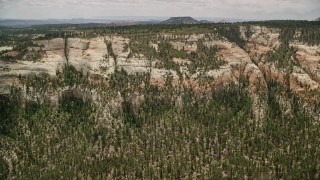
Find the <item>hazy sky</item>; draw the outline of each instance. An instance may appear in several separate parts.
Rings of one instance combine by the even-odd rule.
[[[302,19],[313,20],[320,16],[320,0],[0,0],[0,18],[38,19],[57,18],[90,18],[112,16],[182,16],[205,17],[220,17],[227,18],[250,19]]]

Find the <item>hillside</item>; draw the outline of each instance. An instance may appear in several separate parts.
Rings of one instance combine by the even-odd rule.
[[[320,17],[315,20],[316,21],[320,21]]]
[[[318,179],[320,174],[320,108],[320,28],[318,23],[310,22],[289,22],[255,22],[243,24],[206,24],[170,26],[166,25],[155,25],[108,27],[84,27],[73,25],[42,26],[24,29],[1,29],[0,40],[0,179],[224,179]]]
[[[200,22],[196,20],[191,17],[171,17],[171,18],[160,23],[163,24],[199,24]]]

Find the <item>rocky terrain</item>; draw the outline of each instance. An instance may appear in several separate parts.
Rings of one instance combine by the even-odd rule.
[[[266,57],[269,52],[277,49],[280,45],[279,34],[279,30],[258,26],[252,26],[251,29],[253,33],[251,37],[247,39],[247,43],[244,49],[225,39],[216,38],[213,34],[193,34],[180,36],[176,36],[169,34],[162,34],[158,37],[166,39],[171,43],[173,48],[177,50],[182,50],[190,53],[197,50],[197,41],[203,40],[204,45],[208,47],[218,47],[219,51],[218,56],[226,61],[227,63],[216,69],[198,72],[190,72],[186,66],[191,61],[183,58],[173,58],[172,61],[179,66],[182,76],[182,78],[178,76],[178,72],[172,69],[160,68],[156,67],[157,59],[150,60],[143,54],[135,54],[129,58],[130,48],[124,49],[124,46],[128,44],[131,39],[120,36],[102,36],[88,39],[74,38],[63,39],[59,38],[48,40],[37,40],[32,42],[37,46],[42,46],[45,54],[41,60],[33,62],[21,60],[11,63],[0,61],[0,94],[10,93],[8,87],[13,84],[23,87],[19,78],[34,74],[41,75],[47,75],[54,77],[60,72],[65,64],[69,64],[85,74],[90,74],[90,80],[105,79],[115,72],[115,68],[125,70],[128,74],[145,73],[151,73],[150,83],[160,86],[164,85],[167,74],[172,75],[174,85],[178,86],[182,84],[189,86],[198,91],[210,91],[221,88],[232,82],[238,83],[241,74],[249,80],[249,92],[253,95],[268,91],[267,86],[267,81],[273,80],[283,85],[288,85],[290,89],[300,97],[310,100],[318,100],[319,96],[320,70],[320,46],[309,46],[298,41],[291,42],[290,46],[297,48],[295,57],[290,57],[295,59],[296,63],[293,67],[292,72],[288,73],[286,69],[276,67],[274,63],[267,62]],[[116,62],[108,53],[106,41],[111,42],[113,51],[117,55]],[[209,79],[205,87],[200,87],[199,83],[200,77],[205,77]],[[154,43],[151,46],[157,49],[158,44]],[[35,49],[31,45],[28,49]]]
[[[9,58],[19,57],[20,52],[15,48],[7,46],[0,47],[2,54],[0,62],[0,103],[4,112],[19,112],[12,109],[5,109],[13,102],[15,89],[19,89],[19,103],[27,113],[15,118],[22,120],[13,127],[24,132],[12,136],[28,139],[27,133],[34,133],[26,143],[33,140],[34,144],[24,144],[15,148],[14,141],[1,138],[1,143],[6,143],[6,148],[0,149],[0,154],[7,165],[8,174],[14,174],[14,168],[20,169],[30,162],[38,177],[42,176],[37,164],[28,160],[31,155],[46,163],[46,158],[54,155],[73,165],[79,173],[60,177],[93,177],[98,174],[102,179],[116,177],[131,177],[150,178],[152,173],[139,169],[130,169],[136,162],[131,158],[138,156],[137,160],[155,171],[155,177],[161,177],[163,172],[156,167],[167,167],[164,171],[172,177],[187,178],[231,177],[235,178],[292,177],[301,177],[308,178],[319,177],[319,163],[312,164],[315,170],[309,173],[302,172],[301,161],[314,162],[319,151],[317,144],[319,134],[316,128],[320,121],[320,44],[311,45],[299,40],[300,31],[295,32],[296,38],[285,42],[281,28],[259,25],[239,25],[237,32],[240,36],[234,37],[234,33],[225,34],[215,26],[213,31],[194,32],[164,31],[153,34],[135,30],[142,34],[109,33],[92,37],[77,37],[73,35],[45,39],[35,38],[26,46],[20,59],[13,60]],[[107,172],[82,168],[82,158],[69,160],[68,156],[73,157],[74,151],[70,144],[75,144],[78,156],[86,156],[85,163],[99,162],[114,164],[110,170],[102,164],[96,167],[108,169]],[[199,22],[187,17],[185,18],[172,18],[165,23],[195,24]],[[49,162],[54,173],[51,177],[57,177],[60,173],[67,171],[65,166],[58,166],[56,162]],[[297,173],[278,168],[289,165],[277,159],[283,157],[294,162],[291,168],[296,168]],[[306,148],[309,154],[304,160],[291,149]],[[243,171],[236,168],[239,161],[249,163],[243,166],[254,168]],[[168,167],[174,165],[182,168],[181,172],[172,173]],[[52,147],[44,150],[37,146],[43,141],[49,141],[44,147]],[[188,167],[183,166],[189,159],[197,165]],[[301,142],[295,138],[305,138],[308,133],[313,137]],[[34,150],[28,154],[21,147],[28,147]],[[200,147],[202,154],[193,151],[192,147]],[[64,136],[62,132],[73,132],[70,137]],[[41,131],[34,127],[37,123],[46,125],[39,127]],[[11,138],[10,131],[0,129]],[[48,120],[40,123],[38,116]],[[170,142],[174,150],[166,148]],[[163,161],[161,152],[169,160]],[[38,105],[40,110],[31,110]],[[254,171],[259,166],[267,167]],[[3,115],[4,120],[12,116]],[[227,32],[234,27],[226,27]],[[72,123],[65,128],[64,123]],[[41,151],[47,151],[43,157]],[[56,124],[49,119],[56,119]],[[56,140],[63,141],[56,145]],[[150,158],[145,153],[153,154]],[[22,156],[25,161],[18,161]],[[181,140],[173,138],[182,136]],[[65,148],[66,154],[60,152]],[[87,33],[79,30],[79,34]],[[157,147],[163,151],[158,153]],[[290,138],[298,141],[293,143]],[[239,155],[237,151],[245,153]],[[25,153],[16,157],[18,153]]]

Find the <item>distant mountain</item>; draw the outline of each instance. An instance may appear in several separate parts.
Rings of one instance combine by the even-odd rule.
[[[201,23],[213,23],[211,21],[205,20],[200,20]]]
[[[316,21],[320,21],[320,17],[315,20]]]
[[[163,24],[199,24],[200,22],[196,20],[191,17],[171,17],[171,18],[160,23]]]
[[[80,19],[54,19],[34,20],[30,20],[10,19],[0,19],[0,26],[12,27],[19,28],[25,28],[30,27],[34,25],[41,25],[60,24],[101,24],[117,26],[129,25],[146,24],[155,24],[161,22],[160,20],[117,20],[120,18],[113,20],[111,18],[107,19],[84,19],[78,18]]]

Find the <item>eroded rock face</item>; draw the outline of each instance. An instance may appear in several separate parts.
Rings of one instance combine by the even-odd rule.
[[[68,54],[69,64],[73,66],[78,70],[82,70],[85,74],[88,72],[92,73],[96,73],[100,71],[102,67],[107,65],[105,64],[108,64],[106,56],[107,54],[107,48],[103,37],[98,37],[100,38],[95,38],[88,40],[83,40],[79,38],[73,39],[68,38],[68,49],[69,53]]]
[[[257,63],[261,62],[265,62],[265,58],[268,52],[280,46],[281,43],[280,43],[279,39],[280,31],[276,29],[272,29],[264,27],[257,26],[253,26],[252,25],[251,30],[254,34],[249,38],[246,46],[246,50],[249,54],[253,62]]]
[[[98,77],[106,77],[114,72],[116,65],[120,70],[122,68],[130,74],[143,73],[151,73],[151,84],[163,86],[166,79],[169,75],[173,77],[173,84],[177,85],[179,81],[179,77],[175,71],[171,70],[155,68],[156,59],[151,61],[141,55],[128,58],[129,50],[124,53],[124,45],[130,40],[119,36],[111,37],[99,37],[90,39],[70,38],[67,39],[67,51],[68,63],[73,66],[78,70],[82,70],[84,74],[88,73],[93,74]],[[17,63],[9,64],[2,63],[2,67],[8,70],[2,73],[2,77],[14,76],[17,77],[20,75],[24,76],[35,73],[35,74],[44,73],[55,76],[57,71],[61,71],[64,64],[67,63],[64,51],[65,41],[61,38],[39,41],[35,41],[34,44],[42,45],[45,52],[45,57],[39,62],[18,61]],[[235,72],[232,72],[234,64],[242,64],[249,65],[250,69],[250,75],[259,73],[246,52],[234,44],[224,41],[224,42],[218,40],[205,42],[206,46],[217,46],[222,49],[219,53],[221,57],[228,61],[228,66],[224,66],[219,69],[209,71],[205,74],[209,77],[213,77],[216,82],[224,81],[225,84],[236,80]],[[181,50],[183,49],[188,52],[197,50],[196,42],[206,36],[203,34],[193,34],[185,36],[177,37],[167,35],[163,35],[164,38],[172,39],[173,38],[185,38],[187,43],[176,41],[172,42],[174,48]],[[180,65],[184,74],[192,77],[193,83],[197,82],[198,74],[191,74],[183,67],[191,62],[186,59],[180,59],[176,58],[172,61]],[[108,56],[106,41],[111,41],[113,46],[113,50],[117,57],[117,63],[113,58]],[[189,80],[184,79],[185,84],[190,84]],[[7,84],[13,83],[6,79]],[[254,78],[250,78],[252,83]],[[252,75],[256,77],[261,75]]]
[[[312,92],[318,93],[316,92],[319,92],[319,85],[316,81],[312,80],[308,74],[306,73],[292,73],[290,76],[290,87],[294,92],[302,97],[308,98],[312,98],[312,100],[317,101],[318,97],[319,96],[314,96],[313,97]]]
[[[299,42],[295,42],[289,45],[296,47],[297,48],[296,57],[298,62],[300,66],[310,77],[312,79],[318,83],[320,83],[320,46],[308,46],[303,44]]]
[[[280,45],[279,34],[279,30],[270,28],[254,26],[250,29],[253,31],[253,35],[249,38],[247,43],[246,50],[254,63],[257,64],[260,70],[263,74],[266,81],[274,80],[282,85],[287,86],[294,92],[301,97],[308,99],[308,98],[312,99],[316,98],[314,96],[310,96],[310,92],[313,92],[313,94],[319,94],[320,90],[319,88],[320,72],[320,46],[310,46],[297,41],[291,42],[289,46],[297,49],[295,55],[295,57],[291,57],[291,61],[295,62],[293,66],[291,72],[286,69],[277,68],[274,63],[267,62],[267,54],[277,49]]]
[[[28,76],[29,75],[40,75],[45,74],[54,77],[58,71],[62,72],[62,68],[66,62],[64,57],[52,51],[46,51],[46,54],[44,58],[39,61],[35,62],[29,61],[18,61],[14,63],[11,63],[0,61],[0,91],[5,92],[7,92],[8,86],[15,85],[20,87],[24,87],[23,86],[19,80],[19,78]]]
[[[296,56],[291,58],[297,62],[293,67],[292,72],[288,72],[283,69],[279,69],[273,63],[267,62],[266,58],[269,52],[277,49],[281,43],[279,39],[280,30],[257,26],[250,26],[252,33],[251,37],[246,37],[244,27],[240,28],[241,36],[248,41],[244,49],[224,39],[219,39],[211,34],[201,34],[181,35],[163,34],[157,35],[169,41],[174,49],[188,53],[197,51],[197,43],[200,39],[207,47],[214,46],[219,49],[218,56],[226,61],[227,63],[214,70],[208,70],[205,72],[200,72],[190,73],[187,67],[191,62],[187,59],[177,58],[173,58],[172,62],[176,64],[180,67],[180,73],[172,69],[159,68],[155,65],[161,60],[153,59],[148,59],[142,54],[136,54],[132,56],[128,56],[131,50],[125,49],[125,45],[129,43],[130,39],[119,36],[104,36],[89,39],[69,38],[67,40],[60,38],[49,40],[44,40],[34,41],[34,44],[41,45],[44,52],[43,58],[39,61],[35,62],[20,60],[11,64],[0,60],[0,94],[9,94],[8,86],[14,84],[24,88],[19,79],[21,77],[36,74],[46,74],[51,77],[55,77],[67,63],[85,74],[89,74],[89,79],[93,82],[103,82],[115,72],[115,69],[124,70],[130,75],[142,73],[150,73],[150,84],[162,87],[166,86],[166,80],[170,77],[172,86],[183,86],[192,88],[195,92],[200,94],[204,92],[209,93],[220,90],[232,82],[237,84],[243,77],[248,81],[249,91],[257,105],[259,95],[268,91],[267,82],[274,80],[283,85],[288,87],[294,92],[301,97],[316,100],[318,96],[313,96],[320,90],[320,46],[309,46],[296,41],[289,44],[297,49]],[[110,102],[110,108],[116,113],[121,111],[121,105],[124,100],[123,97],[115,97],[114,102]],[[116,60],[108,54],[106,42],[111,42],[113,51],[116,55]],[[139,107],[143,101],[138,95],[137,98],[131,98],[133,107]],[[149,45],[158,51],[158,44],[150,41]],[[259,111],[255,116],[262,116],[263,112]]]

